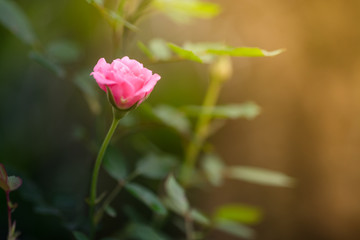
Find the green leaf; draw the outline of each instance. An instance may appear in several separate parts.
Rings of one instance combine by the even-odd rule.
[[[147,240],[167,240],[167,238],[166,238],[159,233],[154,229],[149,226],[143,224],[135,223],[127,226],[126,231],[126,237],[125,239]]]
[[[103,164],[104,169],[108,172],[108,174],[116,180],[121,181],[125,179],[128,173],[125,159],[123,157],[119,152],[113,149],[109,149],[106,153]]]
[[[168,43],[168,45],[172,51],[178,55],[180,57],[186,60],[194,61],[197,62],[202,63],[202,62],[201,58],[191,51],[189,50],[184,49],[174,44],[170,43]]]
[[[152,39],[149,43],[149,48],[154,58],[158,60],[163,60],[165,61],[170,59],[172,55],[171,50],[170,51],[168,44],[167,46],[167,42],[162,39],[154,38],[156,39]]]
[[[153,192],[146,188],[140,185],[133,183],[127,183],[125,187],[133,196],[140,200],[149,207],[155,212],[161,215],[166,215],[167,211],[159,199]]]
[[[153,3],[156,8],[166,14],[172,19],[177,22],[181,23],[185,23],[189,22],[193,18],[202,18],[206,19],[211,18],[219,14],[220,10],[219,5],[212,3],[202,1],[198,0],[155,0]]]
[[[201,113],[202,114],[209,115],[214,118],[228,118],[230,119],[245,118],[250,120],[254,118],[258,115],[260,114],[260,107],[256,104],[252,102],[245,102],[247,103],[239,104],[234,104],[222,106],[217,106],[213,107],[205,108],[201,106],[187,106],[183,108],[183,110],[186,114],[196,116],[200,114]]]
[[[225,55],[239,57],[256,57],[271,56],[275,56],[285,51],[284,49],[280,49],[272,51],[267,51],[259,48],[253,47],[227,47],[223,49],[208,49],[208,51],[206,52],[216,55]]]
[[[152,53],[148,47],[147,49],[147,46],[143,43],[140,41],[138,41],[137,44],[138,47],[148,58],[153,59],[154,57]]]
[[[76,240],[89,240],[87,236],[81,232],[77,231],[73,231],[73,234]]]
[[[216,186],[220,186],[223,180],[223,176],[224,164],[219,157],[213,154],[206,154],[202,162],[202,167],[204,171],[207,178],[212,185]]]
[[[71,41],[64,40],[60,40],[60,41],[53,42],[47,47],[46,51],[48,56],[53,59],[57,62],[64,63],[71,63],[77,61],[80,56],[80,50],[78,45]]]
[[[196,209],[192,209],[190,213],[191,218],[196,222],[203,225],[208,226],[209,226],[211,222],[210,221],[206,216],[197,210]]]
[[[54,216],[61,217],[61,211],[58,209],[54,207],[50,206],[46,204],[40,204],[42,205],[38,205],[34,208],[34,212],[37,214],[44,215],[50,215]]]
[[[35,51],[31,51],[29,54],[30,59],[32,59],[55,74],[56,76],[61,77],[61,78],[65,76],[65,71],[62,67],[51,60],[47,58],[47,57],[40,53]]]
[[[112,27],[116,27],[116,25],[122,24],[131,30],[136,31],[137,29],[137,27],[131,23],[125,20],[123,16],[114,11],[108,9],[104,7],[104,0],[87,0],[87,2],[95,7],[102,15]]]
[[[103,8],[103,10],[106,14],[112,21],[113,25],[114,23],[118,24],[122,24],[128,28],[129,29],[133,31],[137,31],[138,30],[137,26],[136,26],[128,21],[121,15],[114,11]]]
[[[192,52],[196,55],[205,63],[209,63],[213,62],[216,58],[217,56],[208,52],[209,49],[223,49],[227,47],[223,43],[213,42],[199,42],[197,43],[187,42],[183,45],[183,49],[188,50]]]
[[[126,206],[122,206],[122,210],[126,216],[127,217],[128,217],[130,222],[145,222],[148,220],[146,220],[144,215],[142,215],[142,213],[138,211],[137,207],[128,205],[124,205]]]
[[[177,162],[176,158],[170,155],[156,155],[152,153],[150,153],[140,160],[137,165],[136,172],[145,176],[149,178],[158,179],[162,179],[166,177],[169,173],[171,171],[177,166]]]
[[[241,180],[264,185],[284,187],[292,187],[294,184],[294,179],[282,173],[274,171],[253,167],[241,166],[233,166],[226,169],[226,176],[230,178]]]
[[[99,102],[98,90],[98,86],[96,82],[89,74],[90,70],[88,68],[77,73],[74,78],[74,82],[79,88],[82,92],[87,102],[90,109],[93,113],[97,115],[101,112],[101,106]]]
[[[36,41],[36,37],[26,16],[22,10],[15,1],[9,0],[0,0],[0,22],[14,34],[24,42],[31,45]]]
[[[13,191],[19,188],[22,184],[22,179],[18,177],[14,176],[9,176],[7,182],[8,188],[9,186],[9,191]]]
[[[112,207],[108,205],[109,206],[106,206],[105,210],[106,214],[107,214],[111,217],[115,218],[117,215],[117,214],[116,210]]]
[[[164,200],[165,204],[172,210],[177,213],[181,215],[185,215],[189,210],[189,204],[185,194],[184,190],[176,180],[172,174],[170,174],[165,183],[165,190],[167,195],[165,199]]]
[[[104,0],[87,0],[87,2],[91,4],[95,4],[101,6],[105,5],[104,4]]]
[[[185,134],[189,134],[190,132],[190,122],[183,113],[174,108],[167,105],[162,105],[155,107],[153,110],[153,112],[160,121],[164,124],[176,130],[180,133]]]
[[[241,238],[249,239],[253,239],[255,235],[255,234],[254,230],[244,225],[230,221],[221,221],[216,223],[215,228],[222,231]]]
[[[214,216],[214,220],[217,221],[226,220],[238,222],[246,224],[252,224],[257,223],[261,220],[262,216],[262,214],[261,210],[255,207],[248,206],[240,204],[230,204],[228,205],[224,205],[218,208],[215,213]]]

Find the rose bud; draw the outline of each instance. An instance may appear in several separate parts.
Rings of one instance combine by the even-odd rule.
[[[95,79],[101,89],[108,93],[109,100],[114,107],[119,110],[128,110],[139,105],[141,103],[149,96],[157,82],[161,78],[157,73],[153,74],[151,70],[145,68],[142,64],[126,56],[121,59],[116,59],[110,64],[103,58],[99,59],[91,74]]]

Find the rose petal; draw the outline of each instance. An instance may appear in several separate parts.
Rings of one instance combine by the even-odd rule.
[[[120,84],[113,85],[109,87],[114,97],[115,101],[119,108],[123,108],[125,109],[131,107],[131,104],[129,107],[128,101],[130,100],[127,100],[133,97],[135,91],[133,86],[127,82],[125,81]],[[126,101],[126,103],[121,102],[123,101]]]
[[[106,91],[106,86],[110,86],[116,84],[116,81],[107,79],[102,73],[98,72],[93,72],[89,75],[92,75],[95,79],[99,86],[102,90]]]
[[[93,70],[95,71],[93,72],[105,72],[109,69],[110,65],[111,64],[108,64],[104,58],[100,58],[95,66]]]

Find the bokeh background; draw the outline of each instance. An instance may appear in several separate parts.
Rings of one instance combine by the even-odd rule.
[[[273,58],[233,58],[234,72],[232,79],[225,84],[219,100],[223,104],[253,100],[262,107],[261,115],[251,121],[243,120],[229,121],[211,140],[226,163],[255,166],[283,172],[298,179],[295,188],[276,188],[235,181],[226,181],[222,188],[195,194],[196,200],[206,212],[221,204],[240,202],[260,207],[264,212],[263,221],[254,227],[260,240],[311,239],[321,240],[360,239],[360,149],[360,30],[357,25],[360,20],[360,2],[355,0],[340,1],[328,0],[284,1],[212,0],[222,6],[222,13],[212,20],[196,20],[186,25],[178,25],[162,14],[155,13],[142,20],[137,38],[145,42],[156,36],[181,45],[184,41],[220,41],[235,46],[256,46],[270,50],[286,48],[286,52]],[[30,48],[3,27],[0,27],[0,160],[12,172],[24,178],[24,190],[13,194],[14,200],[23,199],[14,215],[22,232],[36,237],[25,239],[51,239],[55,235],[62,239],[70,238],[59,224],[66,218],[74,220],[86,211],[83,200],[87,194],[88,184],[94,153],[90,150],[97,147],[110,121],[109,111],[101,109],[102,118],[91,110],[82,92],[74,81],[79,73],[88,74],[99,57],[111,58],[111,30],[96,10],[84,1],[66,0],[62,1],[18,0],[17,2],[26,13],[43,47],[58,41],[70,41],[79,51],[65,64],[66,76],[59,77],[28,57]],[[130,56],[145,61],[145,65],[163,76],[148,102],[152,105],[165,103],[175,106],[201,103],[208,81],[205,67],[190,62],[153,65],[149,64],[138,50],[134,41],[125,52]],[[233,237],[214,232],[208,239],[229,240]],[[46,206],[51,204],[65,210],[65,217]],[[0,231],[6,230],[6,216],[2,213]],[[34,202],[40,202],[43,208],[33,212]],[[173,142],[165,146],[175,152],[179,151]],[[1,193],[1,213],[5,211],[5,199]],[[120,140],[124,152],[128,143]]]

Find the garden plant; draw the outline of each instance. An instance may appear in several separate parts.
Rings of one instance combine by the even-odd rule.
[[[21,5],[12,0],[0,0],[0,23],[28,46],[30,58],[42,66],[43,70],[51,72],[54,78],[68,79],[67,88],[75,88],[88,107],[87,112],[94,120],[90,128],[98,129],[97,139],[90,143],[81,127],[76,135],[88,148],[89,155],[87,171],[87,196],[83,197],[81,214],[73,218],[61,217],[62,230],[69,239],[84,240],[138,239],[142,240],[163,239],[205,239],[213,231],[219,231],[243,239],[253,239],[256,234],[251,226],[262,220],[261,209],[238,202],[225,203],[211,212],[205,211],[196,199],[201,199],[202,191],[221,187],[225,178],[279,187],[291,187],[294,183],[293,179],[279,172],[243,165],[227,165],[209,140],[228,120],[241,119],[251,120],[260,113],[260,108],[255,102],[236,103],[217,105],[223,85],[233,77],[232,57],[272,57],[282,53],[283,49],[268,51],[255,47],[230,46],[222,42],[198,42],[172,43],[164,39],[156,38],[143,40],[138,36],[143,30],[140,24],[160,12],[179,25],[198,19],[209,19],[217,16],[221,11],[221,6],[211,2],[196,0],[82,0],[94,9],[92,13],[102,17],[104,21],[102,25],[110,30],[107,37],[112,46],[105,46],[110,52],[97,51],[86,66],[80,68],[81,63],[76,58],[79,51],[71,42],[61,42],[48,48],[37,36]],[[196,64],[203,70],[199,78],[208,79],[207,88],[199,94],[202,104],[178,105],[165,102],[155,105],[146,100],[159,93],[158,87],[173,76],[165,74],[168,65],[181,66],[177,70],[180,74],[184,67]],[[0,213],[7,216],[7,233],[0,233],[9,240],[22,239],[35,239],[15,224],[23,219],[13,219],[21,209],[23,194],[15,195],[17,203],[11,201],[10,192],[20,192],[32,180],[27,176],[22,177],[22,171],[13,171],[18,176],[8,176],[6,164],[0,164],[0,186],[5,193],[3,201],[8,209]],[[60,208],[33,201],[34,205],[38,204],[49,219],[63,215]],[[177,143],[167,149],[165,142]]]

